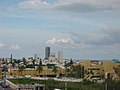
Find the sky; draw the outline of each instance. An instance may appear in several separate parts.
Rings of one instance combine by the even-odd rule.
[[[64,57],[68,59],[72,58],[75,59],[94,59],[103,60],[120,59],[120,4],[120,0],[0,0],[0,57],[8,57],[12,54],[14,58],[19,58],[31,56],[34,56],[34,54],[39,54],[37,55],[44,59],[45,47],[47,46],[51,47],[51,51],[56,53],[56,55],[58,51],[64,51]]]

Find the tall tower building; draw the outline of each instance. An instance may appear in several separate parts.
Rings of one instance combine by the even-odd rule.
[[[64,57],[64,52],[62,51],[58,51],[58,59],[59,61],[63,61]]]
[[[47,59],[48,60],[50,56],[50,47],[45,47],[45,59]]]

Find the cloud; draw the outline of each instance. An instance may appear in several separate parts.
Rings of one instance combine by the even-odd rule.
[[[106,44],[106,46],[119,44],[120,46],[120,38],[119,40],[120,36],[120,28],[106,27],[108,28],[106,28],[102,30],[101,31],[100,35],[98,34],[96,34],[93,36],[90,37],[95,39],[92,39],[87,42],[86,43],[94,45],[100,45],[98,46],[102,45],[105,46]]]
[[[69,32],[69,33],[72,38],[73,43],[74,41],[74,45],[75,45],[87,48],[91,47],[89,48],[94,47],[111,47],[118,46],[116,47],[120,46],[120,38],[119,40],[120,36],[120,28],[116,28],[108,27],[102,30],[100,31],[102,32],[97,33],[93,32],[95,33],[92,32],[88,34],[84,33],[73,32]]]
[[[120,44],[120,38],[119,40],[120,36],[120,28],[106,27],[108,28],[104,29],[104,33],[106,34],[107,38],[110,42],[111,43],[115,44],[114,43]]]
[[[0,49],[4,47],[5,45],[2,43],[0,43]]]
[[[74,42],[69,38],[63,39],[59,39],[53,38],[49,40],[46,42],[46,43],[50,45],[58,45],[65,44],[63,45],[68,44],[72,44]]]
[[[21,12],[26,14],[30,13],[28,14],[35,12],[33,13],[42,14],[40,13],[42,10],[42,13],[48,11],[46,12],[56,11],[58,12],[59,10],[60,13],[65,12],[76,13],[91,12],[106,11],[115,11],[115,10],[119,11],[120,9],[120,1],[118,0],[103,0],[105,1],[101,0],[103,1],[99,0],[56,0],[55,2],[51,3],[50,3],[46,0],[24,0],[18,3],[14,6],[12,7],[8,7],[8,9],[7,9],[10,14],[10,12],[14,13],[12,12],[16,13],[14,12],[21,14]]]
[[[25,0],[23,1],[19,3],[18,3],[17,7],[23,9],[38,9],[45,8],[50,5],[49,4],[47,1],[43,0]]]
[[[12,44],[12,47],[11,45],[10,49],[17,50],[21,48],[18,44]]]
[[[85,12],[89,12],[104,11],[111,11],[118,10],[119,12],[120,8],[120,1],[118,0],[103,0],[105,1],[97,0],[59,0],[53,3],[46,2],[48,1],[46,0],[24,0],[20,2],[14,7],[12,9],[14,8],[15,10],[18,9],[27,9],[27,11],[31,10],[32,11],[36,10],[34,9],[38,10],[42,10],[44,11],[49,10],[47,11],[51,10],[55,10],[60,12],[60,11],[76,13]]]
[[[105,1],[97,0],[59,0],[57,4],[56,2],[55,8],[61,10],[73,12],[91,12],[98,11],[113,10],[119,10],[120,9],[119,5],[120,7],[120,1],[118,0],[103,0]]]

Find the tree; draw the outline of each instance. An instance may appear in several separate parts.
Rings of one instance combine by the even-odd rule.
[[[72,72],[76,71],[76,67],[77,66],[73,65],[69,68],[71,68]]]
[[[39,64],[42,65],[42,61],[41,58]]]
[[[33,66],[35,66],[35,59],[32,60]]]
[[[70,68],[66,68],[65,70],[68,74],[70,72]]]
[[[84,68],[80,65],[73,65],[68,68],[66,68],[66,72],[68,72],[67,75],[68,77],[81,78],[84,76],[84,71],[82,69]]]
[[[37,71],[38,71],[40,77],[40,74],[43,70],[42,63],[40,61],[39,64],[36,70]]]
[[[24,65],[28,65],[27,64],[26,60],[23,56],[22,60]]]
[[[67,75],[69,77],[76,77],[76,66],[72,65],[73,66],[69,66],[71,67],[67,70],[69,71]]]
[[[120,77],[120,66],[116,67],[113,67],[116,74]]]
[[[55,75],[58,71],[56,66],[54,66],[52,70],[52,73],[53,71]]]
[[[79,65],[77,66],[76,67],[76,77],[78,78],[82,78],[82,67],[83,66]]]
[[[24,70],[26,67],[24,64],[19,64],[18,66],[19,72],[22,76]]]
[[[12,55],[11,53],[10,59],[10,63],[14,62],[12,61],[13,59],[12,60]]]
[[[70,65],[74,64],[73,63],[72,57],[70,60]]]

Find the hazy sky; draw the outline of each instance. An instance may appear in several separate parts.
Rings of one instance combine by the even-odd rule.
[[[60,50],[64,50],[65,58],[86,59],[111,59],[116,58],[120,59],[120,0],[0,0],[0,57],[10,57],[11,52],[15,58],[21,58],[25,56],[32,56],[36,53],[42,57],[43,59],[44,55],[44,50],[45,46],[50,46],[52,51],[56,52]]]

